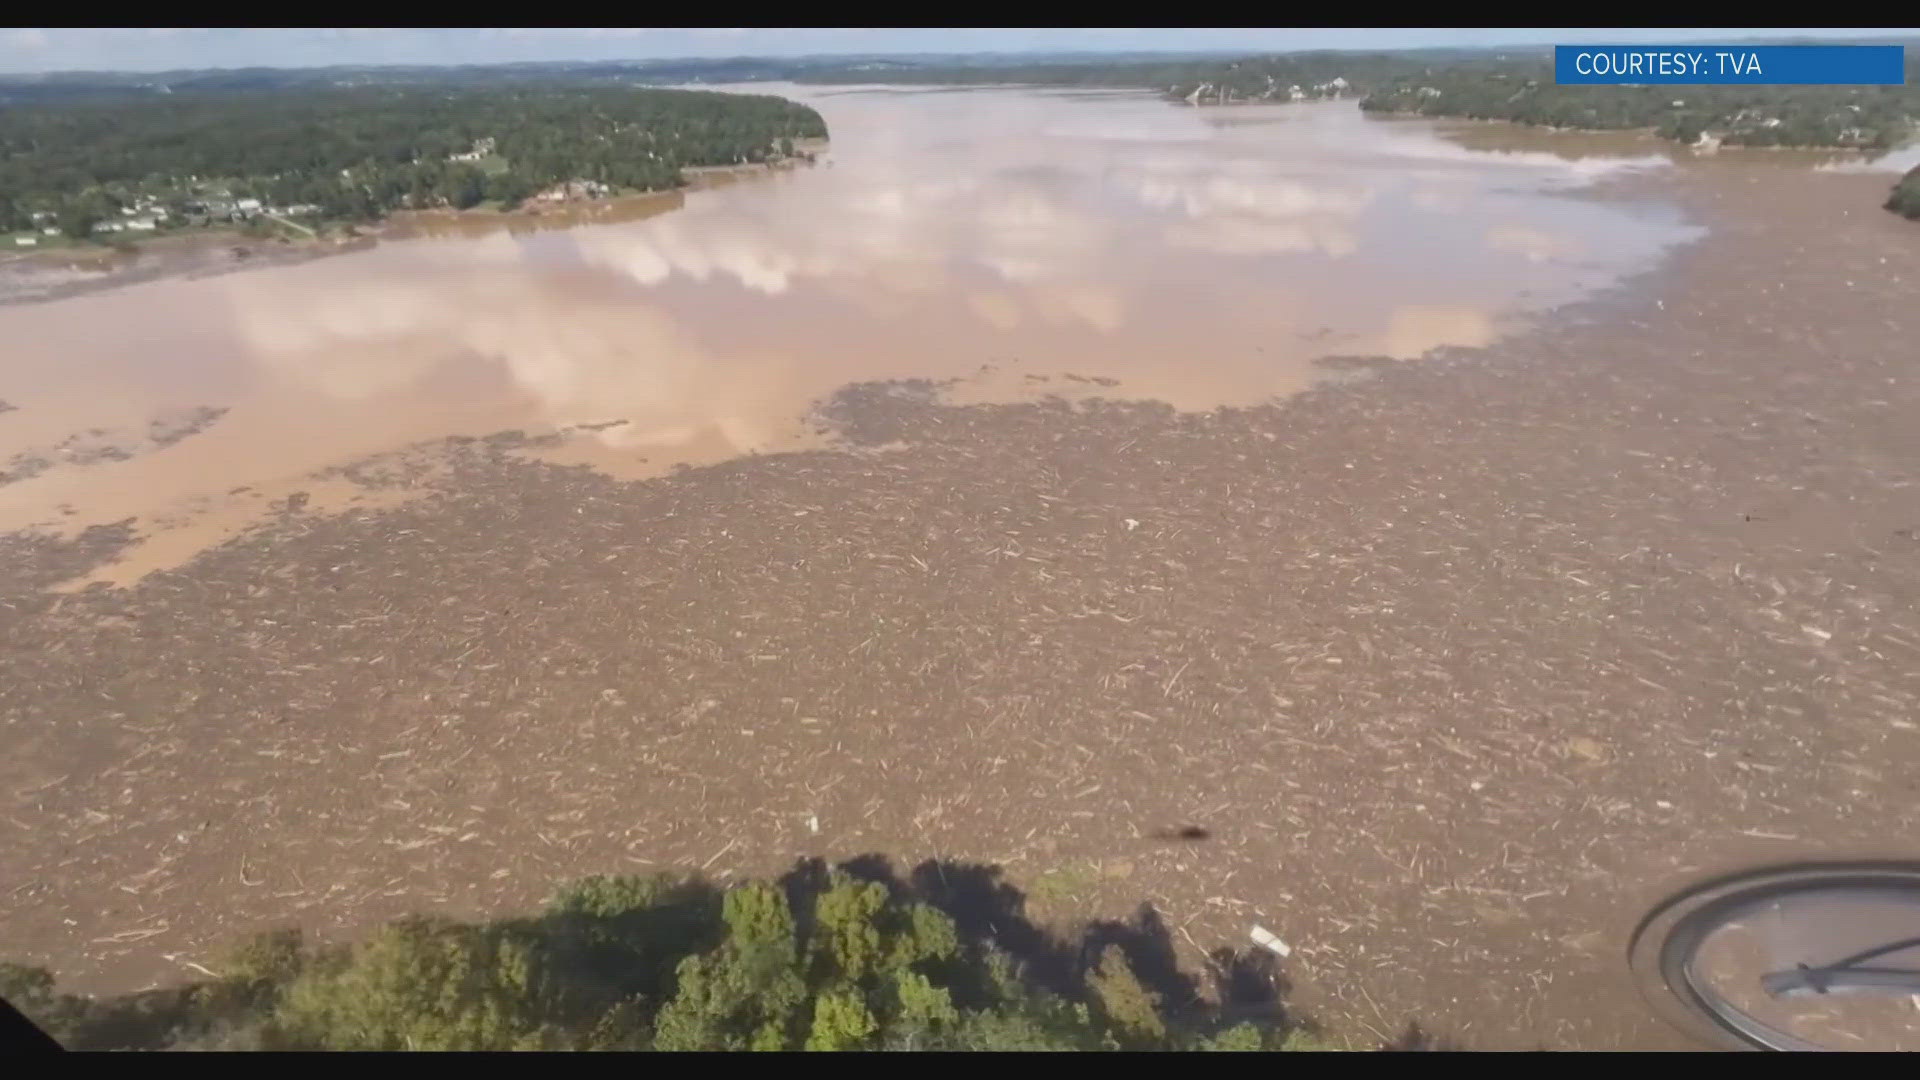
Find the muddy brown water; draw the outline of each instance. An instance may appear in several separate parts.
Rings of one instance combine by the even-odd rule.
[[[148,285],[0,312],[8,352],[3,394],[19,408],[0,433],[0,527],[75,530],[130,518],[148,542],[87,579],[124,583],[173,564],[259,520],[296,489],[318,510],[376,497],[311,475],[363,456],[450,434],[577,431],[548,455],[636,477],[739,455],[820,445],[808,408],[848,382],[893,378],[959,379],[953,401],[1026,401],[1048,393],[1155,398],[1185,410],[1254,404],[1303,389],[1327,373],[1311,363],[1327,353],[1412,358],[1437,345],[1485,345],[1535,312],[1640,268],[1688,231],[1671,212],[1568,199],[1563,192],[1594,176],[1662,161],[1649,153],[1563,159],[1544,153],[1470,154],[1420,124],[1369,122],[1349,106],[1197,112],[1140,96],[991,92],[818,94],[836,137],[827,165],[630,207],[631,220],[555,231],[547,221],[415,220],[409,231],[439,235],[293,266]],[[142,434],[157,419],[201,407],[229,410],[195,438],[154,453]],[[65,444],[77,432],[126,443],[108,467]]]
[[[824,94],[835,164],[690,196],[681,210],[633,223],[410,246],[0,312],[63,328],[77,372],[62,392],[52,350],[10,362],[0,432],[57,402],[107,419],[38,429],[80,457],[0,489],[98,527],[0,536],[1,956],[50,965],[82,989],[117,989],[189,977],[238,933],[291,922],[331,937],[416,909],[480,915],[533,905],[560,877],[631,868],[762,874],[810,854],[998,863],[1048,921],[1154,906],[1189,959],[1264,925],[1288,942],[1292,1003],[1363,1045],[1415,1021],[1474,1047],[1683,1046],[1636,1000],[1623,966],[1637,914],[1694,876],[1747,861],[1899,852],[1920,818],[1919,304],[1920,228],[1877,210],[1890,177],[1772,154],[1677,160],[1613,142],[1563,153],[1537,139],[1471,152],[1424,123],[1371,124],[1337,110],[1191,112],[1136,97],[987,94]],[[146,505],[245,485],[263,493],[162,563]],[[138,351],[147,323],[108,319],[112,304],[200,324],[199,349]],[[1431,321],[1393,348],[1395,311],[1478,310]],[[1410,354],[1417,362],[1326,366],[1314,357]],[[201,309],[139,302],[210,287]]]

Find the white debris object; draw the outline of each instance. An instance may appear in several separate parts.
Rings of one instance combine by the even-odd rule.
[[[1135,519],[1127,518],[1123,520],[1128,532],[1137,528],[1140,523]]]
[[[1250,937],[1254,943],[1272,952],[1282,958],[1289,957],[1292,948],[1270,931],[1256,924],[1252,927]]]

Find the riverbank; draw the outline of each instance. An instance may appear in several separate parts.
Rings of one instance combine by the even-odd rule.
[[[381,241],[455,235],[471,236],[497,231],[515,233],[636,220],[678,208],[688,193],[811,164],[828,148],[825,140],[804,140],[794,157],[758,164],[683,169],[687,184],[671,190],[621,193],[607,198],[543,202],[531,199],[511,211],[493,207],[396,212],[375,225],[336,225],[319,235],[303,236],[288,231],[268,238],[230,228],[174,233],[136,242],[67,244],[47,249],[0,253],[0,304],[52,301],[176,277],[198,277],[292,264],[365,248]]]
[[[537,204],[531,203],[509,210],[493,207],[478,207],[466,210],[441,209],[397,212],[380,224],[375,233],[382,240],[402,240],[429,237],[478,236],[496,232],[516,234],[571,228],[576,226],[641,220],[682,207],[688,187],[664,191],[627,193],[600,199],[583,199]]]
[[[1887,146],[1869,147],[1853,143],[1753,143],[1734,140],[1708,132],[1704,139],[1682,139],[1663,134],[1658,125],[1648,124],[1611,127],[1589,127],[1536,123],[1518,119],[1457,113],[1361,107],[1367,117],[1385,120],[1423,120],[1442,124],[1479,125],[1509,130],[1517,129],[1555,135],[1635,138],[1657,142],[1676,151],[1692,151],[1709,154],[1720,151],[1754,152],[1759,151],[1793,154],[1817,154],[1840,158],[1870,159],[1894,153],[1911,144],[1914,136],[1909,135],[1908,141]],[[1202,103],[1201,107],[1219,107]]]
[[[798,140],[794,157],[743,165],[687,167],[680,170],[686,182],[682,187],[657,191],[626,192],[603,198],[545,202],[530,200],[511,210],[489,205],[466,210],[441,209],[397,212],[384,221],[377,234],[386,239],[405,239],[423,236],[475,235],[500,230],[516,233],[639,220],[679,208],[687,194],[814,164],[829,148],[828,140]]]
[[[369,246],[371,237],[343,236],[313,239],[286,236],[266,238],[233,230],[208,230],[162,236],[138,242],[113,245],[73,245],[47,250],[0,256],[0,305],[51,301],[175,277],[199,277],[250,269],[293,264]]]

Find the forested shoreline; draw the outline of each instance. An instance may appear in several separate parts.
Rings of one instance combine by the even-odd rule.
[[[1515,49],[1509,52],[1302,53],[1228,58],[962,66],[871,63],[859,67],[811,70],[796,77],[807,82],[1009,83],[1069,87],[1146,88],[1195,105],[1275,103],[1357,97],[1363,110],[1377,113],[1507,121],[1526,125],[1585,130],[1648,129],[1674,141],[1742,145],[1884,150],[1911,139],[1920,120],[1920,55],[1909,56],[1905,86],[1556,86],[1550,53]]]
[[[1910,56],[1905,86],[1558,86],[1544,50],[1437,50],[1385,53],[1307,52],[1257,56],[965,57],[730,59],[420,68],[249,69],[147,75],[88,73],[0,77],[0,233],[18,233],[15,244],[268,219],[316,224],[374,221],[398,209],[512,207],[534,196],[579,197],[678,187],[688,167],[764,163],[795,155],[795,143],[827,136],[823,120],[808,107],[771,96],[643,87],[638,83],[789,80],[820,84],[1016,85],[1147,90],[1194,106],[1348,98],[1370,113],[1499,120],[1564,129],[1645,129],[1684,143],[1884,150],[1912,139],[1920,119],[1920,55]]]
[[[797,154],[795,142],[826,138],[826,125],[813,109],[773,96],[631,87],[534,84],[487,88],[396,86],[161,93],[83,93],[0,106],[0,231],[30,230],[79,238],[134,227],[145,233],[272,214],[312,221],[371,222],[399,209],[470,208],[488,201],[508,208],[546,191],[567,197],[665,189],[683,185],[686,168],[767,163]]]
[[[1277,103],[1355,97],[1366,112],[1450,118],[1502,120],[1526,125],[1585,130],[1647,129],[1674,141],[1737,145],[1885,150],[1908,141],[1920,120],[1920,55],[1910,55],[1904,86],[1562,86],[1555,83],[1550,50],[1431,50],[1385,53],[1309,52],[1231,58],[1211,57],[978,64],[886,62],[809,69],[792,75],[799,81],[819,83],[884,82],[973,85],[999,83],[1067,87],[1143,88],[1196,105]]]
[[[1549,61],[1465,65],[1400,76],[1372,89],[1360,103],[1369,112],[1506,121],[1535,126],[1588,130],[1647,129],[1673,141],[1764,147],[1795,147],[1885,150],[1911,139],[1920,116],[1920,56],[1909,60],[1905,86],[1592,86],[1556,85]]]

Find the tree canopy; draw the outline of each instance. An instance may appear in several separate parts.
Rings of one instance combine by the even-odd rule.
[[[419,917],[397,921],[350,945],[312,945],[297,931],[272,931],[244,941],[208,980],[177,988],[100,999],[60,993],[46,970],[0,963],[0,993],[71,1049],[507,1050],[512,1049],[806,1050],[1070,1050],[1279,1049],[1313,1045],[1280,1010],[1270,955],[1219,950],[1212,958],[1221,1001],[1205,1002],[1195,980],[1177,970],[1166,929],[1147,908],[1136,922],[1093,924],[1077,942],[1050,937],[1025,920],[1020,896],[989,867],[925,863],[906,882],[860,859],[837,869],[809,860],[778,881],[750,881],[724,888],[690,877],[593,877],[569,884],[537,915],[475,923]]]
[[[61,227],[90,215],[97,218],[143,197],[183,203],[212,191],[275,205],[311,205],[330,218],[371,219],[401,207],[469,207],[491,198],[510,204],[555,183],[586,179],[616,190],[652,190],[680,185],[686,167],[759,163],[780,155],[783,140],[826,137],[826,126],[814,110],[778,97],[618,86],[514,84],[499,87],[397,86],[72,94],[0,105],[0,211],[15,228],[34,210],[62,216]]]

